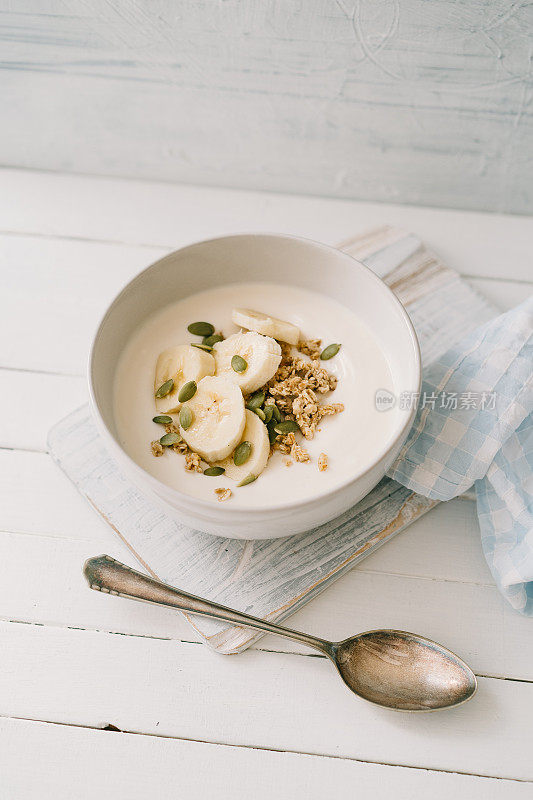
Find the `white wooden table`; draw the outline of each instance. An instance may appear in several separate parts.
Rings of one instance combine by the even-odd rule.
[[[418,232],[443,258],[504,309],[531,293],[533,232],[531,219],[117,180],[0,170],[0,597],[0,795],[3,800],[113,798],[254,798],[332,796],[342,789],[357,797],[532,798],[533,622],[511,611],[498,594],[482,556],[474,505],[465,499],[442,504],[292,617],[292,626],[335,639],[361,629],[384,626],[411,629],[441,641],[464,656],[480,677],[477,697],[456,711],[424,715],[402,715],[378,709],[349,696],[327,662],[292,643],[268,637],[241,656],[217,656],[195,640],[194,632],[177,613],[88,591],[80,571],[85,558],[104,552],[132,564],[131,555],[81,498],[45,452],[49,426],[86,399],[84,371],[91,334],[105,305],[137,271],[169,250],[203,237],[248,230],[287,231],[333,243],[384,221]]]

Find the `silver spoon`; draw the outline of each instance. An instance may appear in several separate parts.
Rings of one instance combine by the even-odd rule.
[[[456,706],[470,699],[477,689],[476,677],[470,668],[451,651],[428,639],[408,632],[387,629],[364,632],[339,642],[331,642],[297,631],[286,628],[186,593],[136,571],[105,555],[88,559],[84,566],[84,574],[91,588],[112,594],[171,607],[195,614],[212,617],[229,623],[279,635],[302,643],[323,653],[334,663],[345,684],[357,695],[377,705],[397,710],[412,711],[436,710]]]

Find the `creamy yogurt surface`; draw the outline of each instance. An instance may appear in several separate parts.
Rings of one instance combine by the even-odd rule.
[[[136,463],[163,483],[191,496],[217,503],[215,488],[230,488],[234,495],[223,504],[235,508],[254,508],[308,500],[332,490],[369,468],[387,445],[398,428],[397,409],[381,412],[375,409],[375,394],[378,389],[395,391],[387,360],[372,332],[349,309],[326,296],[297,287],[265,283],[244,283],[216,287],[171,304],[147,319],[130,339],[119,360],[114,383],[114,414],[119,442],[127,453]],[[335,357],[320,364],[339,379],[335,391],[319,396],[321,404],[344,403],[345,411],[321,421],[314,439],[300,441],[311,457],[310,462],[285,465],[288,456],[275,452],[256,482],[239,488],[228,476],[210,477],[184,470],[184,457],[170,450],[157,459],[151,452],[151,442],[164,434],[164,427],[151,421],[156,413],[154,401],[154,373],[158,355],[168,347],[202,341],[187,331],[187,325],[197,320],[209,321],[227,337],[240,330],[231,320],[231,310],[236,307],[249,307],[299,326],[303,338],[320,338],[324,347],[333,342],[341,343],[341,349]],[[320,453],[328,455],[328,469],[320,473],[317,464]]]

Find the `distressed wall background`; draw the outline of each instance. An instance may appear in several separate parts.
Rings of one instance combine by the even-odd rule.
[[[139,177],[444,206],[524,212],[533,211],[533,3],[523,0],[202,0],[0,0],[0,161],[3,165]]]

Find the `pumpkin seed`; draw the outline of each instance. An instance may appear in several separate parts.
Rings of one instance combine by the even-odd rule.
[[[233,455],[233,461],[236,466],[240,466],[244,464],[249,458],[252,452],[252,444],[247,441],[242,441],[236,448]]]
[[[168,415],[157,415],[151,420],[155,423],[166,425],[172,423],[172,417]]]
[[[169,379],[160,386],[155,393],[155,398],[162,398],[168,395],[172,391],[174,387],[174,383],[173,379]]]
[[[339,352],[341,345],[336,343],[328,345],[321,353],[319,358],[322,360],[328,360],[335,356]]]
[[[195,347],[202,350],[210,353],[211,352],[213,348],[210,346],[198,343],[191,343],[191,346]]]
[[[214,334],[214,326],[210,323],[202,321],[197,321],[199,322],[194,322],[188,325],[187,329],[191,334],[200,336],[204,337]]]
[[[204,470],[203,474],[207,476],[218,476],[222,475],[225,471],[225,469],[219,466],[213,466]]]
[[[263,408],[264,417],[264,422],[268,424],[272,419],[273,415],[273,407],[272,405],[268,405]]]
[[[160,444],[164,446],[170,446],[177,443],[181,441],[181,437],[177,433],[171,432],[172,433],[167,433],[160,438]]]
[[[270,444],[272,445],[276,440],[278,436],[277,432],[275,431],[275,427],[276,423],[274,419],[269,423],[268,422],[267,427],[269,438]]]
[[[299,426],[297,424],[294,420],[284,420],[284,421],[277,423],[274,428],[277,433],[283,435],[293,432],[296,432],[300,430]]]
[[[195,394],[197,390],[197,386],[196,381],[192,380],[185,383],[181,388],[178,395],[178,400],[180,403],[184,403],[191,399]]]
[[[282,420],[281,414],[280,410],[276,404],[272,405],[273,413],[273,419],[277,422],[281,422]]]
[[[209,336],[205,336],[202,341],[202,344],[212,347],[216,343],[224,340],[223,336],[219,334],[214,334]]]
[[[266,416],[264,411],[260,408],[256,408],[255,410],[254,408],[254,413],[264,422],[266,422]]]
[[[253,482],[257,479],[257,476],[251,473],[236,485],[239,487],[242,487],[249,484]]]
[[[246,407],[250,410],[254,411],[256,409],[262,406],[264,402],[265,398],[265,393],[262,391],[256,391],[251,397],[248,402]]]
[[[191,426],[193,419],[193,414],[190,408],[186,406],[183,406],[180,411],[179,416],[179,421],[181,426],[183,430],[187,430]]]
[[[234,355],[231,360],[231,365],[234,371],[238,373],[242,373],[246,370],[248,365],[245,359],[238,355]]]

